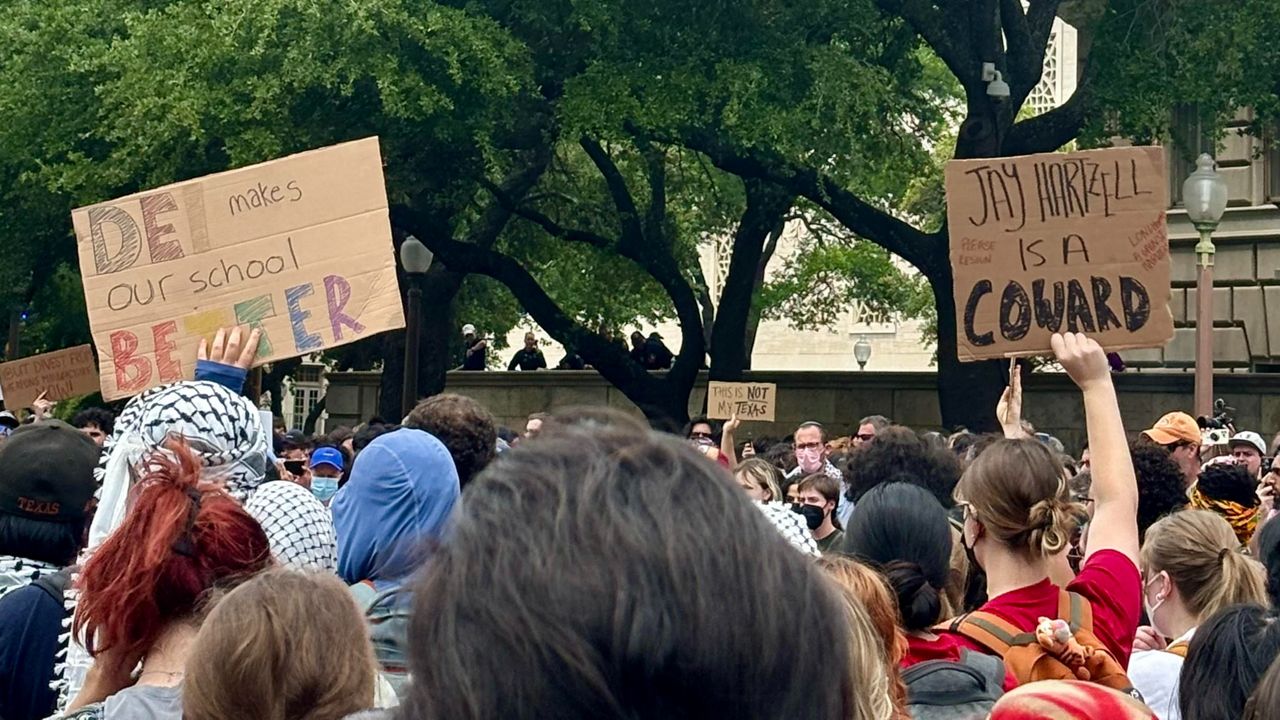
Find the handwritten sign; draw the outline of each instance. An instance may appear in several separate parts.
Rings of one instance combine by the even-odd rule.
[[[71,348],[24,358],[0,364],[0,386],[3,390],[8,409],[13,410],[28,407],[42,392],[52,401],[93,393],[99,390],[98,370],[90,345],[82,345]]]
[[[775,419],[776,385],[771,383],[734,383],[711,381],[708,387],[708,417],[712,419],[727,419],[736,414],[740,420],[751,420],[771,422]]]
[[[258,363],[315,352],[404,326],[378,141],[368,138],[180,183],[73,211],[91,330],[101,358],[101,388],[107,400],[131,396],[151,386],[191,377],[200,338],[210,338],[220,326],[238,325],[262,329]]]
[[[1165,213],[1168,203],[1163,152],[1158,148],[1115,148],[1102,150],[948,162],[945,173],[960,360],[965,361],[1049,352],[1049,337],[1057,331],[1083,332],[1093,337],[1109,350],[1161,346],[1174,335],[1170,310],[1170,263]]]

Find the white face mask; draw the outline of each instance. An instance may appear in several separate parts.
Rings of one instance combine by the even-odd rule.
[[[1147,598],[1147,588],[1162,575],[1168,576],[1162,571],[1146,581],[1143,585],[1142,590],[1142,601],[1148,620],[1155,629],[1163,635],[1166,634],[1156,619],[1156,611],[1167,601],[1167,597],[1164,593],[1157,594],[1154,604],[1149,604]]]

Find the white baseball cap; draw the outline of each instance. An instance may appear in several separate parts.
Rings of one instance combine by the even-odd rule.
[[[1258,450],[1260,454],[1265,456],[1267,453],[1266,443],[1258,433],[1250,431],[1242,431],[1233,436],[1229,443],[1229,447],[1233,448],[1240,445],[1248,445]]]
[[[476,327],[472,324],[465,324],[462,328],[462,335],[474,335],[476,332]]]

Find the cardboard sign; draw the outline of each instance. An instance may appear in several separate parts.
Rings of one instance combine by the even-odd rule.
[[[1050,352],[1049,336],[1058,331],[1082,332],[1098,340],[1108,350],[1161,346],[1172,337],[1170,266],[1166,218],[1168,203],[1163,151],[1158,148],[1116,148],[1099,150],[948,162],[945,173],[959,356],[962,361]]]
[[[107,400],[129,396],[156,385],[192,376],[199,339],[212,337],[218,327],[237,325],[262,328],[258,363],[312,353],[404,326],[378,141],[371,137],[185,182],[78,209],[73,214],[91,329],[101,360],[101,388]]]
[[[43,392],[49,400],[55,401],[97,392],[99,388],[98,370],[90,345],[82,345],[71,348],[23,358],[0,364],[0,382],[8,408],[12,411],[31,406],[32,402]]]
[[[771,383],[734,383],[711,381],[708,387],[708,418],[713,419],[728,419],[736,414],[739,419],[745,421],[750,420],[771,422],[775,419],[776,385]]]

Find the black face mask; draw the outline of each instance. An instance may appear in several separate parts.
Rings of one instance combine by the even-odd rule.
[[[810,530],[814,530],[821,526],[825,518],[826,514],[822,507],[804,504],[793,505],[793,512],[803,515]]]

